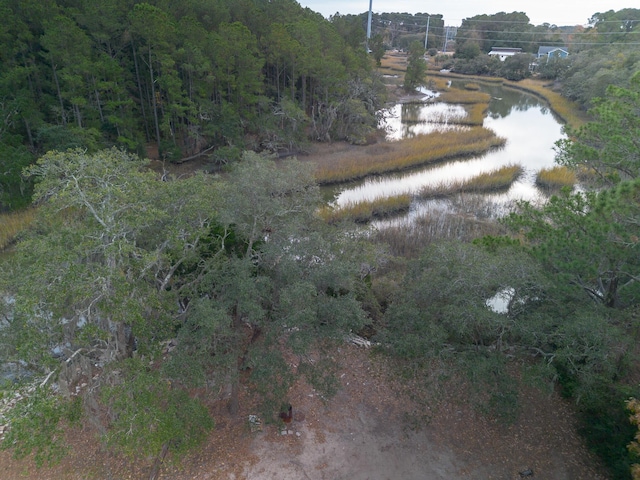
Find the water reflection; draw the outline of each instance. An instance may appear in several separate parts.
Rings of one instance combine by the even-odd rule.
[[[484,126],[493,130],[507,141],[504,147],[473,158],[450,162],[406,172],[379,176],[340,187],[334,190],[335,205],[339,206],[354,202],[407,193],[416,193],[423,187],[458,181],[463,181],[483,173],[511,164],[521,165],[526,173],[505,193],[490,195],[491,200],[500,203],[508,203],[516,199],[539,200],[545,196],[535,185],[535,176],[540,169],[554,167],[554,143],[563,137],[562,124],[539,99],[523,92],[506,89],[499,86],[482,87],[492,96]],[[392,125],[392,138],[399,139],[452,127],[448,122],[456,118],[463,118],[466,113],[462,106],[437,103],[428,103],[423,105],[413,104],[396,105],[392,110],[393,116],[386,122]],[[418,214],[424,207],[424,202],[412,206],[410,215]]]
[[[449,130],[463,128],[455,123],[460,121],[468,115],[463,106],[440,103],[419,104],[415,103],[405,103],[396,105],[388,111],[384,120],[388,140],[400,140],[434,132],[443,132]]]

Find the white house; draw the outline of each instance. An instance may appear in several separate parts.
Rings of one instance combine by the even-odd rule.
[[[522,54],[522,49],[520,48],[496,47],[492,47],[492,49],[488,55],[498,57],[502,62],[508,57],[518,54]]]

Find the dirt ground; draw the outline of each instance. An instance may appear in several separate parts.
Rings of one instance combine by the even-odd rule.
[[[576,432],[571,406],[556,396],[524,388],[521,394],[522,411],[516,423],[506,426],[492,422],[474,412],[459,392],[452,392],[436,404],[418,407],[407,398],[407,386],[395,378],[383,360],[361,347],[346,344],[334,352],[334,358],[341,366],[338,373],[340,388],[333,398],[326,400],[301,379],[294,387],[289,396],[293,409],[292,423],[263,424],[260,431],[251,431],[249,417],[252,412],[249,401],[245,401],[242,412],[234,419],[227,414],[224,400],[210,402],[217,426],[202,448],[178,464],[172,463],[170,454],[160,469],[158,478],[168,479],[253,480],[361,480],[512,479],[595,480],[607,478],[597,461],[587,450]],[[37,469],[30,460],[15,461],[8,452],[0,453],[0,478],[5,480],[148,479],[153,459],[133,463],[103,450],[90,427],[68,434],[72,452],[56,467]]]

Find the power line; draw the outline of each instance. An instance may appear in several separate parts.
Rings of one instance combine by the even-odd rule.
[[[502,23],[511,24],[519,24],[530,25],[537,27],[547,25],[554,26],[558,29],[567,27],[572,28],[572,27],[585,25],[585,22],[577,22],[559,26],[559,25],[550,22],[546,22],[540,25],[535,25],[530,22],[511,20],[495,20],[488,18],[483,19],[466,18],[462,19],[452,19],[462,22]],[[441,14],[432,14],[420,12],[416,14],[385,12],[373,12],[374,15],[383,16],[382,15],[405,18],[416,20],[416,16],[421,19],[428,16],[435,17],[440,17],[443,21],[445,17]],[[597,25],[606,24],[613,24],[636,23],[640,24],[640,19],[623,19],[619,20],[601,20],[586,28],[597,28]]]
[[[487,30],[480,30],[475,29],[466,31],[482,34],[491,33],[508,34],[544,36],[563,35],[578,36],[594,36],[629,35],[640,34],[640,30],[636,30],[629,32],[599,32],[595,31],[581,32],[553,32],[549,31],[545,32],[531,31]],[[425,28],[410,30],[406,28],[396,28],[395,31],[410,34],[422,34],[422,32]],[[386,29],[385,25],[375,25],[375,29]],[[439,29],[443,29],[447,26],[437,27]],[[460,30],[464,30],[460,27],[454,27]]]
[[[526,40],[495,39],[487,38],[489,39],[481,39],[473,37],[464,37],[456,36],[454,40],[474,40],[472,41],[492,40],[496,42],[505,43],[530,44],[537,44],[541,43],[540,41]],[[572,46],[596,46],[617,45],[621,46],[630,45],[640,45],[640,42],[608,42],[604,43],[600,42],[567,42]],[[552,40],[548,40],[551,42]]]
[[[468,31],[483,33],[512,33],[516,34],[537,35],[584,35],[593,36],[594,34],[599,36],[602,35],[619,35],[636,34],[640,34],[640,30],[636,30],[628,32],[599,32],[595,31],[583,32],[566,32],[562,33],[558,32],[546,32],[526,31],[492,30],[479,30],[473,29]],[[459,27],[457,28],[460,30],[463,28]]]

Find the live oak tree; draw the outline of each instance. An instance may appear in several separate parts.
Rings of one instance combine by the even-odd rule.
[[[247,153],[231,173],[223,188],[218,219],[221,223],[212,239],[216,245],[215,254],[203,259],[201,270],[192,273],[199,278],[192,286],[186,320],[178,335],[178,348],[167,369],[175,380],[209,385],[230,386],[229,410],[235,414],[238,410],[238,390],[241,373],[260,392],[267,415],[272,415],[284,399],[296,371],[284,360],[283,353],[288,349],[301,356],[298,373],[303,371],[317,381],[328,376],[321,366],[305,361],[307,349],[333,339],[340,339],[347,331],[360,329],[366,319],[357,297],[359,277],[358,253],[351,239],[333,230],[324,232],[316,214],[319,198],[311,166],[291,159],[280,164],[254,153]]]
[[[163,339],[171,337],[176,324],[179,289],[172,283],[180,266],[191,261],[202,232],[207,230],[212,215],[214,192],[206,178],[200,175],[185,180],[161,182],[157,174],[143,167],[145,162],[116,149],[89,154],[83,151],[51,152],[27,171],[37,177],[34,199],[38,207],[38,218],[34,227],[17,246],[14,254],[2,265],[1,290],[14,300],[11,313],[5,317],[3,361],[22,362],[37,379],[42,398],[50,397],[49,387],[55,383],[59,390],[58,402],[79,392],[75,388],[81,380],[91,385],[83,394],[90,418],[101,427],[99,399],[95,394],[105,385],[117,386],[131,378],[140,380],[140,376],[124,376],[126,363],[119,369],[112,366],[127,360],[135,350],[147,358],[154,358]],[[177,441],[195,426],[185,426],[168,433],[164,425],[155,431]],[[32,438],[29,434],[20,437],[21,422],[17,422],[11,441],[2,444],[7,448],[20,438]],[[30,410],[31,415],[47,415],[40,408],[50,403],[42,402]],[[42,442],[34,447],[38,450],[51,448],[55,443]],[[144,396],[131,398],[132,405],[139,400],[156,400]],[[114,422],[127,411],[113,413]],[[157,385],[159,396],[166,383]],[[167,392],[168,398],[178,399],[173,393]],[[171,408],[166,403],[153,408]],[[142,376],[151,374],[143,369]]]

